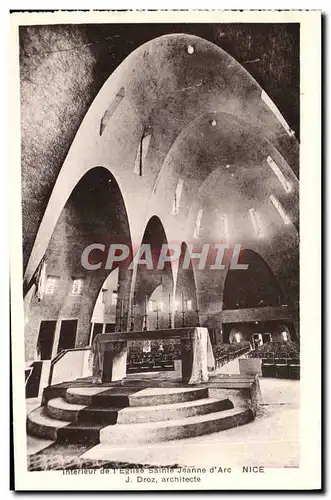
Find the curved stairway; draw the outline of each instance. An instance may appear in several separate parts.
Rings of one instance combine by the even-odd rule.
[[[90,447],[99,443],[118,446],[159,442],[190,437],[219,431],[247,423],[254,418],[252,410],[246,406],[234,407],[230,399],[209,398],[208,388],[175,388],[146,388],[141,390],[130,387],[95,387],[69,387],[50,394],[44,405],[31,412],[27,418],[27,430],[29,434],[54,441],[59,445],[83,445]]]

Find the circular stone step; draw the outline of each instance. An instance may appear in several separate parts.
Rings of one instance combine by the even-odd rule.
[[[208,398],[208,388],[147,388],[134,393],[129,396],[129,406],[133,407],[167,405],[192,401]]]
[[[107,392],[109,388],[101,387],[72,387],[68,388],[65,394],[65,400],[71,404],[75,404],[87,406],[92,405],[92,401],[94,397],[103,393]]]
[[[115,407],[122,408],[130,406],[136,407],[139,406],[153,406],[157,405],[178,403],[202,399],[208,397],[208,388],[152,388],[140,389],[128,388],[90,387],[72,387],[67,389],[65,396],[65,400],[71,404],[90,406],[109,407]]]
[[[207,414],[213,412],[217,412],[233,408],[232,402],[228,399],[219,400],[221,399],[204,398],[198,400],[176,403],[152,406],[144,406],[130,407],[122,409],[118,412],[117,423],[120,424],[141,423],[180,419],[194,416]]]
[[[62,398],[58,397],[50,400],[47,402],[47,406],[45,408],[45,412],[50,418],[72,422],[76,422],[78,419],[79,412],[87,407],[85,405],[75,404],[69,403]]]
[[[29,435],[31,435],[55,441],[57,438],[57,430],[62,427],[69,425],[69,422],[61,420],[50,418],[46,413],[44,407],[39,407],[28,414],[27,418],[27,431]]]
[[[100,430],[100,443],[112,445],[135,445],[153,443],[197,436],[225,430],[234,427],[250,422],[254,417],[252,410],[245,408],[236,408],[218,412],[214,412],[206,415],[194,416],[177,420],[173,420],[157,422],[133,424],[118,424],[111,426],[107,426]]]
[[[101,408],[90,406],[69,403],[60,397],[49,400],[45,409],[45,413],[51,418],[76,423],[85,423],[110,425],[111,424],[116,424],[118,412],[121,408]]]

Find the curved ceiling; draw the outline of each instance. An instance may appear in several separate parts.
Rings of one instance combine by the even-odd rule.
[[[133,246],[141,241],[148,220],[155,215],[159,217],[170,241],[181,239],[189,242],[193,237],[199,203],[212,219],[208,227],[218,223],[217,209],[224,211],[233,217],[238,239],[263,248],[263,253],[268,255],[267,261],[274,258],[279,246],[271,247],[275,238],[289,241],[287,248],[298,245],[296,227],[298,219],[298,143],[280,115],[269,105],[261,88],[246,70],[222,49],[207,41],[193,35],[173,34],[154,39],[135,50],[111,75],[98,94],[83,121],[60,172],[36,238],[25,276],[29,280],[42,257],[62,209],[79,179],[95,165],[101,165],[108,169],[116,179],[122,194],[127,211]],[[266,219],[270,238],[262,239],[256,242],[247,220],[250,208],[263,213]],[[150,134],[149,146],[143,161],[141,176],[134,172],[135,164],[142,137]],[[182,177],[183,183],[181,206],[176,216],[171,212],[177,184]],[[291,223],[285,225],[270,200],[271,194],[277,199],[289,215]],[[271,158],[291,188],[284,192],[278,177],[267,161]],[[278,256],[277,268],[281,269],[284,256]]]
[[[299,70],[296,62],[299,46],[299,30],[296,24],[198,24],[123,25],[119,24],[34,26],[20,27],[20,52],[22,155],[23,232],[24,244],[23,254],[25,268],[40,223],[59,171],[83,117],[101,86],[129,53],[145,42],[163,34],[184,32],[197,35],[221,47],[238,60],[256,78],[289,120],[291,127],[298,131]],[[190,86],[179,91],[191,94],[191,105],[196,106],[194,87]],[[121,95],[121,86],[114,92]],[[154,51],[150,42],[148,52]],[[166,143],[163,138],[158,147]],[[109,102],[105,106],[108,112]]]
[[[264,211],[268,223],[282,228],[284,222],[269,198],[275,197],[281,204],[289,219],[288,226],[292,229],[298,228],[298,210],[299,188],[298,180],[282,156],[259,131],[233,116],[225,113],[206,113],[190,123],[176,139],[162,167],[154,196],[156,200],[151,200],[151,211],[155,211],[160,193],[173,192],[174,186],[180,178],[185,178],[183,197],[183,203],[188,213],[189,207],[199,205],[213,212],[217,210],[235,218],[238,243],[243,237],[247,228],[246,222],[241,226],[241,219],[245,218],[250,208]],[[286,184],[289,188],[288,193],[267,161],[269,157],[277,161]],[[296,239],[296,230],[293,235]]]

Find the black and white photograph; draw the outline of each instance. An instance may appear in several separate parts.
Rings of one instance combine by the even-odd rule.
[[[307,127],[309,123],[307,93],[303,91],[306,24],[312,27],[313,47],[318,47],[319,13],[270,13],[262,20],[261,12],[246,18],[211,15],[209,22],[177,16],[162,22],[162,12],[153,22],[143,13],[130,17],[98,12],[97,22],[83,12],[77,22],[51,14],[14,15],[19,95],[14,94],[18,115],[18,218],[21,224],[16,241],[16,284],[23,300],[12,301],[14,389],[14,422],[15,458],[37,491],[39,478],[45,482],[39,489],[83,489],[96,488],[114,490],[282,489],[305,488],[291,482],[304,477],[302,429],[303,406],[317,398],[316,423],[311,426],[312,440],[320,418],[318,405],[319,379],[309,375],[309,349],[313,368],[319,361],[320,323],[315,323],[318,294],[313,276],[307,288],[307,250],[300,245],[319,242],[318,219],[307,219],[309,194],[318,205],[320,164],[310,164],[311,182],[307,173]],[[15,415],[16,403],[22,410],[17,421]],[[271,475],[284,473],[284,483]],[[312,335],[316,338],[315,349],[309,347]],[[319,448],[317,434],[312,454]],[[313,485],[320,484],[314,470]],[[307,309],[307,293],[312,307]]]

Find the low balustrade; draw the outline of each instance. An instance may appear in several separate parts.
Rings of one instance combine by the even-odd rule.
[[[226,364],[249,352],[250,350],[250,346],[249,342],[240,342],[242,343],[222,344],[217,344],[213,345],[213,352],[215,359],[216,369],[220,368]]]
[[[281,356],[272,352],[266,353],[257,352],[253,351],[250,355],[251,358],[261,359],[261,368],[263,377],[278,378],[300,379],[300,355],[297,353],[292,353],[286,354],[286,353]]]

